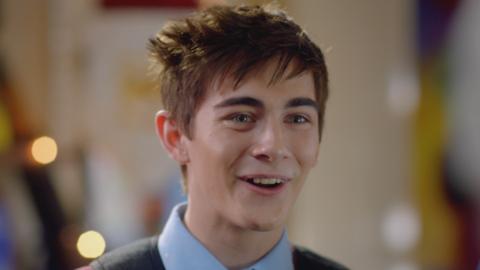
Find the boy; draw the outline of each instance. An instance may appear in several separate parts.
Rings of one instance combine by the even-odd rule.
[[[310,170],[316,164],[322,131],[326,99],[328,94],[327,70],[321,50],[312,42],[303,30],[281,11],[257,6],[218,6],[201,11],[184,20],[168,24],[148,44],[160,88],[165,109],[156,114],[157,134],[170,157],[177,161],[182,170],[184,187],[189,202],[175,207],[161,235],[138,242],[105,255],[91,264],[92,269],[165,269],[169,270],[198,269],[276,269],[347,269],[342,266],[305,249],[290,245],[284,227],[287,216]]]

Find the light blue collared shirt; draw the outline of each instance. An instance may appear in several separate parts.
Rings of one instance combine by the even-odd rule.
[[[158,248],[164,265],[167,270],[227,270],[227,268],[219,262],[217,258],[206,249],[188,230],[185,226],[182,220],[188,204],[184,203],[176,206],[172,211],[161,235],[158,241]],[[286,232],[284,232],[279,242],[273,248],[273,249],[257,262],[248,267],[244,270],[294,270],[291,249]]]

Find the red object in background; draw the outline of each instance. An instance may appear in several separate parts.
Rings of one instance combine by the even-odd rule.
[[[197,0],[101,0],[101,3],[104,8],[133,8],[156,7],[161,8],[170,7],[194,8],[197,7]]]

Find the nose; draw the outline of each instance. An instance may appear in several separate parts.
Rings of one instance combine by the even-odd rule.
[[[251,150],[252,156],[259,160],[270,162],[277,161],[283,159],[287,159],[290,155],[290,153],[287,146],[285,130],[284,131],[281,123],[275,123],[274,121],[270,121],[264,125],[255,138],[255,142]]]

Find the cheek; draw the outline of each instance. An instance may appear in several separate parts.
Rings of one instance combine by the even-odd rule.
[[[232,173],[232,167],[234,167],[238,159],[244,155],[247,143],[245,136],[240,136],[231,132],[226,132],[218,129],[216,132],[212,132],[201,137],[201,136],[196,137],[196,141],[190,149],[191,151],[191,164],[195,167],[195,171],[201,171],[203,175],[213,177],[224,177],[231,173]]]
[[[301,166],[306,169],[310,169],[316,165],[318,155],[319,147],[318,137],[312,136],[302,136],[302,139],[295,140],[293,147],[297,159]]]
[[[231,165],[239,158],[243,156],[246,152],[249,147],[252,143],[253,137],[253,133],[245,133],[232,130],[219,130],[216,134],[212,134],[209,139],[213,147],[215,147],[218,154],[222,158],[222,162]]]

